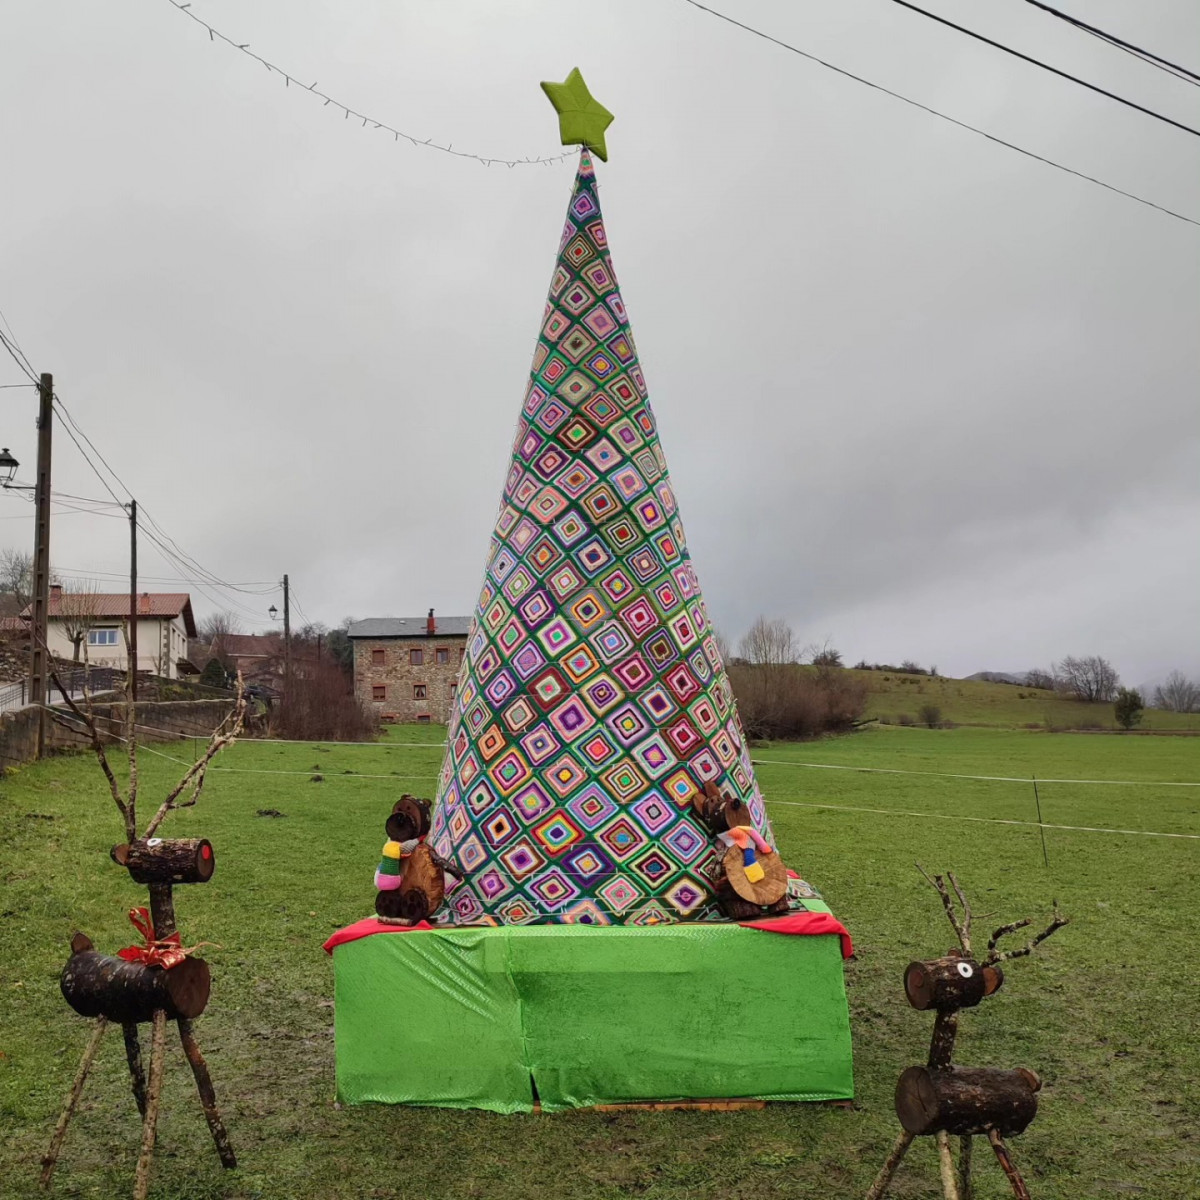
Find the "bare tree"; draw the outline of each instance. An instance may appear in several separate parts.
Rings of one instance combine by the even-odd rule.
[[[208,615],[200,622],[198,632],[201,639],[209,645],[214,645],[225,636],[242,632],[242,622],[236,613],[228,610]]]
[[[793,631],[783,619],[769,619],[759,616],[739,644],[739,655],[753,665],[764,666],[778,666],[797,663],[799,651]]]
[[[1177,670],[1169,674],[1164,684],[1155,689],[1153,700],[1154,707],[1180,713],[1186,713],[1200,710],[1200,683],[1190,680]]]
[[[0,552],[0,594],[6,594],[12,597],[16,615],[32,602],[33,578],[33,558],[31,552],[6,549]]]
[[[60,597],[58,610],[63,631],[73,646],[73,662],[78,664],[81,656],[81,647],[88,632],[96,623],[98,605],[96,584],[89,580],[77,580],[64,587]]]
[[[1108,702],[1113,700],[1120,682],[1117,672],[1107,660],[1099,656],[1072,657],[1068,656],[1056,665],[1056,674],[1060,678],[1065,689],[1082,702]]]
[[[812,665],[821,668],[844,667],[843,657],[840,651],[833,647],[830,636],[826,636],[820,644],[813,644],[805,648],[805,656],[810,658]]]
[[[1026,672],[1024,683],[1025,687],[1048,690],[1055,690],[1057,683],[1053,671],[1048,669],[1035,668]]]
[[[714,626],[713,629],[713,635],[719,655],[723,664],[728,667],[732,660],[732,648],[725,634]]]

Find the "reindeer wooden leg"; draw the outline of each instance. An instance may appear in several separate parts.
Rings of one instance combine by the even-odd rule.
[[[959,1171],[959,1180],[961,1196],[961,1200],[973,1200],[973,1185],[971,1172],[972,1160],[972,1140],[971,1135],[961,1135],[960,1140]]]
[[[948,1134],[944,1131],[939,1131],[936,1136],[939,1159],[940,1170],[945,1200],[961,1200],[956,1169],[954,1162]]]
[[[123,1026],[124,1041],[131,1078],[131,1085],[140,1116],[144,1119],[146,1111],[146,1081],[141,1060],[140,1041],[136,1022],[125,1022]]]
[[[179,1019],[178,1026],[182,1045],[192,1070],[200,1097],[202,1107],[222,1164],[227,1169],[236,1169],[237,1161],[217,1105],[215,1093],[204,1057],[194,1036],[191,1020]]]
[[[85,1050],[67,1099],[56,1126],[49,1149],[42,1160],[42,1171],[40,1177],[40,1186],[45,1189],[49,1188],[69,1122],[82,1092],[107,1024],[107,1019],[102,1016],[97,1019],[92,1036]]]
[[[906,1131],[901,1131],[886,1161],[867,1194],[864,1200],[883,1200],[887,1190],[895,1173],[916,1136]]]
[[[154,1013],[150,1057],[150,1066],[146,1108],[143,1124],[143,1133],[140,1152],[136,1167],[133,1200],[147,1200],[151,1167],[156,1138],[156,1127],[160,1104],[162,1080],[164,1071],[166,1013],[160,1009]]]
[[[1016,1200],[1031,1200],[1030,1194],[1022,1177],[1013,1163],[1007,1147],[1001,1136],[994,1128],[988,1131],[988,1137],[997,1158],[1008,1179]]]

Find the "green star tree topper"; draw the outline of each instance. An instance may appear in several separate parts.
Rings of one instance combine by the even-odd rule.
[[[589,148],[603,161],[607,161],[605,131],[614,119],[613,114],[593,98],[578,68],[574,68],[563,83],[543,81],[540,85],[559,114],[561,144],[566,145],[577,144]]]

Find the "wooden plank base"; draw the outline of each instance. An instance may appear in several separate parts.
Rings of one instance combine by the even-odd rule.
[[[693,1111],[752,1111],[764,1109],[770,1104],[795,1103],[790,1101],[776,1102],[750,1098],[720,1098],[716,1099],[699,1099],[631,1102],[595,1105],[573,1110],[582,1112]],[[855,1102],[848,1100],[827,1100],[816,1102],[833,1108],[852,1109]],[[540,1102],[535,1102],[533,1109],[534,1114],[541,1114],[543,1110]]]

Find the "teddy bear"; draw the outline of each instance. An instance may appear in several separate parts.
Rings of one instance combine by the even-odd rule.
[[[376,896],[375,908],[380,920],[393,924],[413,925],[430,917],[441,904],[448,886],[448,875],[460,880],[464,875],[455,865],[434,853],[425,841],[430,829],[430,802],[405,793],[395,804],[385,823],[387,838],[375,875]]]
[[[697,816],[714,836],[718,844],[718,858],[713,870],[714,891],[718,906],[727,918],[739,921],[788,912],[788,873],[779,855],[753,826],[748,807],[737,797],[721,793],[712,781],[707,781],[703,792],[697,792],[693,799],[693,806]]]

